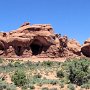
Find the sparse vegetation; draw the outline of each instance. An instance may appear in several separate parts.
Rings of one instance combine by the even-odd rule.
[[[69,90],[75,90],[75,88],[73,84],[69,84],[68,87]]]
[[[48,87],[43,87],[42,90],[49,90]]]
[[[41,73],[39,73],[33,76],[36,78],[41,78],[43,76],[39,74]]]
[[[81,88],[90,89],[90,84],[86,83],[88,84],[85,84],[81,85]]]
[[[34,89],[36,88],[32,85],[30,85],[30,89]]]
[[[90,61],[86,59],[78,59],[80,60],[67,61],[63,64],[65,67],[64,71],[65,70],[66,71],[68,79],[69,79],[71,83],[79,85],[82,85],[86,83],[90,80]]]
[[[64,74],[62,70],[58,71],[57,72],[57,77],[62,78],[64,77]]]
[[[59,90],[56,88],[50,88],[52,89],[48,89],[51,90]]]
[[[3,59],[1,57],[0,59],[0,63],[3,63]]]
[[[26,76],[24,72],[19,70],[17,70],[12,77],[12,81],[16,84],[14,85],[21,86],[22,86],[26,84],[27,82]]]
[[[85,58],[77,59],[73,58],[75,59],[70,59],[64,62],[58,62],[50,61],[38,62],[24,61],[26,62],[18,61],[9,61],[11,62],[6,61],[6,62],[0,59],[3,62],[0,65],[0,72],[2,73],[9,74],[11,77],[12,82],[13,80],[13,84],[11,84],[7,83],[5,78],[1,77],[0,78],[0,90],[6,89],[7,90],[16,90],[17,85],[18,86],[22,87],[22,90],[26,90],[28,89],[32,90],[32,89],[34,90],[36,88],[35,85],[42,88],[39,89],[42,90],[57,90],[57,88],[51,88],[45,87],[42,85],[47,85],[49,84],[53,86],[56,85],[54,86],[59,86],[60,89],[64,88],[64,85],[67,85],[67,88],[70,90],[75,90],[75,85],[78,85],[82,87],[80,88],[83,88],[90,89],[90,59]]]
[[[64,88],[64,84],[62,83],[60,83],[60,87],[63,88]]]
[[[0,90],[16,90],[16,85],[12,84],[8,84],[7,82],[0,80]]]

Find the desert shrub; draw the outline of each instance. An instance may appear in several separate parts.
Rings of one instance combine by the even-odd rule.
[[[16,90],[16,86],[13,84],[9,84],[4,81],[0,80],[0,90]]]
[[[14,84],[10,84],[8,85],[6,90],[16,90],[16,86]]]
[[[53,79],[41,79],[41,82],[39,83],[44,84],[50,84],[55,85],[59,83],[59,80]]]
[[[27,61],[25,64],[28,66],[32,66],[34,64],[30,61]]]
[[[75,88],[73,84],[69,84],[67,87],[70,89],[68,90],[75,90]]]
[[[65,79],[63,79],[65,84],[70,84],[70,80],[66,77],[63,78]]]
[[[43,87],[42,90],[49,90],[48,87]]]
[[[30,85],[29,88],[31,89],[35,89],[35,86],[34,85]]]
[[[26,84],[22,86],[22,90],[28,90],[35,89],[34,84],[32,84],[28,82],[27,84],[26,82]]]
[[[14,67],[20,67],[21,66],[20,62],[16,61],[14,64]]]
[[[41,64],[39,60],[37,63],[36,61],[36,66],[41,66],[39,65]]]
[[[65,70],[67,74],[67,76],[71,83],[78,84],[76,85],[81,85],[85,83],[87,83],[90,78],[90,67],[89,69],[90,65],[90,61],[86,59],[79,59],[81,60],[77,60],[69,61],[65,62],[63,65],[65,68]]]
[[[0,90],[6,89],[7,87],[7,83],[4,81],[0,80]]]
[[[51,67],[53,64],[53,62],[51,61],[44,61],[43,60],[42,65],[45,66]]]
[[[84,84],[80,86],[82,87],[80,88],[90,89],[90,84]]]
[[[59,82],[56,80],[51,80],[50,84],[55,85]]]
[[[0,59],[0,63],[3,63],[3,59],[1,57]]]
[[[34,76],[29,79],[29,83],[33,84],[37,84],[42,83],[42,79],[41,78],[37,78]]]
[[[8,67],[12,68],[14,66],[12,62],[9,62],[7,66]]]
[[[27,83],[27,81],[25,73],[19,70],[17,70],[12,77],[12,81],[16,84],[14,85],[21,86],[22,86]]]
[[[54,85],[58,84],[59,80],[53,79],[54,80],[50,79],[42,78],[31,77],[30,79],[29,77],[29,83],[32,84],[37,84],[38,86],[42,86],[44,84],[50,84]]]
[[[57,90],[59,89],[52,87],[54,88],[48,89],[51,90]]]
[[[41,81],[39,84],[36,84],[41,87],[43,84]]]
[[[60,71],[57,71],[57,77],[62,78],[64,77],[64,74],[62,70],[58,70]]]
[[[59,84],[61,88],[64,88],[64,84],[62,83]]]
[[[36,78],[41,78],[43,76],[39,74],[39,73],[33,76]]]

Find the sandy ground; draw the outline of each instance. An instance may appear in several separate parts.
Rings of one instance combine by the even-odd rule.
[[[3,59],[10,60],[15,60],[26,61],[30,60],[29,61],[37,62],[40,61],[41,62],[46,61],[50,60],[48,61],[54,61],[63,62],[67,59],[65,58],[38,58],[34,56],[31,58],[5,58]],[[66,86],[65,84],[63,88],[60,87],[60,85],[53,85],[49,84],[45,84],[41,86],[35,85],[35,89],[33,90],[42,90],[42,88],[47,87],[50,89],[55,88],[57,88],[57,90],[70,90],[67,88],[67,84]],[[47,78],[48,79],[58,79],[54,76],[56,76],[54,72],[52,73],[48,73],[48,75],[42,74],[42,76]],[[5,74],[6,80],[8,83],[12,83],[10,75],[7,74],[6,76]],[[90,90],[90,89],[81,89],[78,85],[76,89],[75,87],[75,90]],[[23,90],[19,87],[18,86],[16,90]],[[0,75],[4,75],[2,74],[0,74]]]
[[[4,58],[2,59],[9,60],[15,60],[28,61],[38,62],[39,60],[40,62],[47,61],[54,61],[63,62],[67,59],[65,58],[38,58],[34,56],[31,58]]]

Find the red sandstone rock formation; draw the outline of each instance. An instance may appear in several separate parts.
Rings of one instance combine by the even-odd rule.
[[[83,45],[81,49],[81,51],[85,56],[90,57],[90,38],[86,40]]]
[[[75,54],[80,55],[81,55],[81,51],[80,53],[81,49],[81,44],[80,46],[79,42],[75,41],[77,40],[72,39],[70,40],[69,40],[67,44],[68,50]]]
[[[81,47],[79,43],[77,41],[73,40],[69,40],[67,36],[62,36],[59,34],[54,34],[54,31],[50,24],[39,24],[29,25],[31,24],[27,22],[22,25],[21,26],[21,27],[16,30],[6,33],[0,33],[0,56],[11,57],[30,57],[34,55],[38,57],[60,57],[74,55],[80,55],[81,53]]]

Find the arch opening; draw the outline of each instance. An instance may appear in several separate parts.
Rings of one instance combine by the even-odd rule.
[[[3,52],[4,48],[4,47],[0,45],[0,50],[2,50]]]
[[[16,55],[18,55],[18,56],[22,55],[22,47],[21,46],[17,46],[15,50]]]
[[[0,50],[4,51],[2,50],[4,50],[4,46],[1,42],[0,45]]]
[[[32,53],[32,55],[37,55],[41,53],[43,49],[43,47],[42,43],[38,40],[34,40],[31,44],[30,46]]]

